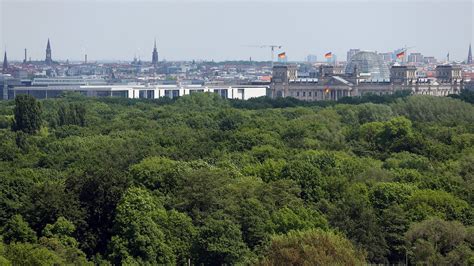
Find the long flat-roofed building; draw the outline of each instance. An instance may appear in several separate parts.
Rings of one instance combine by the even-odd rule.
[[[205,92],[216,93],[224,98],[233,99],[239,99],[246,100],[251,98],[265,96],[269,86],[261,85],[233,85],[229,86],[225,85],[219,86],[193,85],[140,85],[132,84],[130,85],[89,85],[37,86],[18,86],[14,87],[9,90],[9,98],[12,99],[21,94],[28,94],[40,99],[44,99],[58,97],[67,92],[75,92],[92,97],[118,97],[136,99],[154,99],[162,97],[174,98],[185,95],[198,92]]]

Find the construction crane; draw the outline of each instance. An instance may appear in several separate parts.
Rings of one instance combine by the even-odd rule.
[[[244,45],[247,47],[265,48],[270,48],[271,52],[271,61],[273,65],[274,59],[274,53],[275,49],[280,49],[284,46],[280,45]]]

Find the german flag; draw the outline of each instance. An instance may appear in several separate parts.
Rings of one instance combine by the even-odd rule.
[[[278,56],[279,59],[285,59],[286,57],[286,52],[281,52],[283,53],[279,53]]]
[[[401,52],[396,54],[396,57],[399,58],[403,58],[405,55],[405,51],[403,51]]]
[[[329,52],[325,54],[324,57],[327,58],[332,58],[332,52]]]

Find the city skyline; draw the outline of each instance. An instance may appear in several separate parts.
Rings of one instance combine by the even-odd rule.
[[[54,60],[82,61],[86,53],[90,61],[114,60],[129,61],[135,56],[150,62],[155,37],[161,60],[244,60],[269,61],[270,50],[252,47],[248,45],[281,44],[290,61],[304,61],[308,54],[314,54],[321,58],[323,54],[330,51],[342,59],[350,48],[382,52],[389,52],[407,45],[416,47],[409,52],[418,52],[443,60],[448,52],[452,61],[466,61],[468,47],[472,40],[472,3],[468,1],[458,1],[451,3],[441,1],[432,6],[423,1],[409,2],[371,2],[339,1],[335,4],[326,2],[299,2],[295,4],[282,2],[270,5],[265,0],[256,3],[242,2],[231,2],[217,3],[193,1],[173,3],[163,1],[155,3],[143,1],[138,4],[116,1],[104,1],[97,3],[87,1],[73,2],[35,2],[3,0],[0,5],[2,15],[0,41],[8,54],[9,61],[22,61],[25,47],[32,60],[44,60],[45,42],[50,37]],[[321,22],[332,17],[329,27]],[[311,13],[314,8],[314,17],[304,18],[305,14]],[[43,17],[45,12],[56,16]],[[408,16],[418,14],[407,21]],[[184,5],[192,7],[183,10]],[[89,17],[93,17],[96,21],[90,21]],[[342,3],[344,7],[335,8]],[[248,27],[253,24],[259,27]]]

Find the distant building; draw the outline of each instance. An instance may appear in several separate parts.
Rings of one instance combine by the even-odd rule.
[[[182,85],[175,84],[171,85],[72,85],[62,86],[58,85],[54,86],[15,86],[9,89],[8,97],[12,99],[21,94],[28,94],[40,99],[52,98],[61,96],[64,92],[75,92],[86,96],[95,97],[116,97],[138,99],[154,99],[163,97],[174,98],[195,93],[199,93],[206,92],[215,93],[224,98],[231,99],[239,99],[246,100],[252,98],[265,96],[267,92],[268,86],[264,85],[234,85],[230,86],[200,85]]]
[[[49,65],[53,63],[52,58],[52,52],[50,44],[50,41],[48,37],[47,47],[46,50],[46,54],[45,63]]]
[[[423,63],[424,61],[424,56],[420,53],[410,53],[408,56],[408,62],[411,63]]]
[[[3,63],[3,67],[2,69],[3,73],[6,73],[8,69],[9,66],[8,65],[7,54],[5,50]]]
[[[425,56],[423,62],[426,64],[436,64],[437,62],[436,58],[432,56]]]
[[[296,78],[298,74],[295,66],[287,65],[274,66],[273,71],[273,77],[270,86],[269,94],[272,98],[281,97],[293,97],[302,100],[310,101],[331,100],[337,100],[343,97],[348,97],[361,96],[367,94],[383,95],[392,94],[397,91],[410,91],[414,94],[440,96],[446,96],[450,94],[459,94],[461,90],[465,88],[465,84],[462,75],[461,67],[450,65],[441,65],[436,68],[436,78],[421,78],[417,76],[416,66],[405,66],[395,65],[390,68],[390,79],[370,79],[373,73],[382,72],[387,70],[376,61],[371,60],[363,61],[354,61],[354,56],[351,60],[356,64],[349,68],[352,72],[340,75],[334,73],[334,67],[330,65],[321,65],[318,78]],[[371,70],[370,75],[361,71]]]
[[[317,56],[315,55],[309,54],[311,55],[308,55],[306,59],[308,60],[305,60],[309,63],[316,63],[317,61]]]
[[[367,80],[374,81],[388,81],[390,78],[390,72],[388,67],[386,63],[382,59],[378,53],[366,51],[361,51],[352,56],[345,69],[345,73],[350,75],[358,72],[361,77],[365,77]]]
[[[472,54],[471,45],[470,43],[469,48],[468,55],[466,63],[469,64],[473,64]]]
[[[157,48],[156,43],[156,39],[155,39],[153,52],[152,53],[152,65],[155,67],[159,66],[158,65],[158,60],[159,60]]]
[[[394,54],[392,52],[388,52],[386,53],[381,53],[379,54],[383,61],[387,63],[392,62],[394,57]]]
[[[326,58],[326,62],[329,64],[335,64],[337,61],[337,55],[333,53],[332,53],[331,57]]]
[[[351,59],[353,55],[354,56],[356,53],[360,52],[360,49],[350,49],[347,53],[347,61],[348,63]]]

